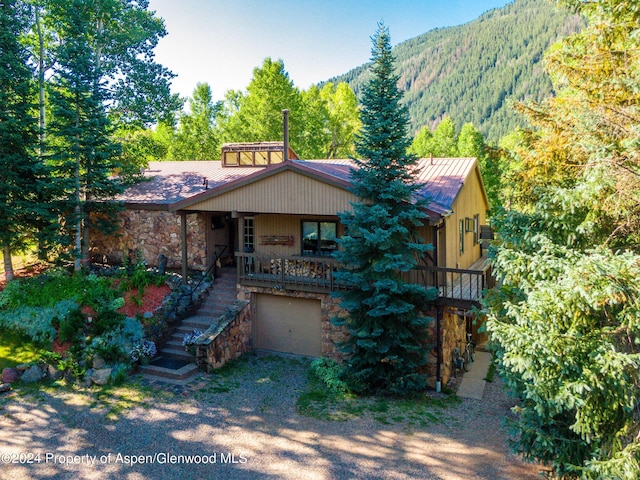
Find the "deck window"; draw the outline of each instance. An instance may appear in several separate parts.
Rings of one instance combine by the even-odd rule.
[[[329,255],[337,249],[337,222],[302,221],[302,255]]]

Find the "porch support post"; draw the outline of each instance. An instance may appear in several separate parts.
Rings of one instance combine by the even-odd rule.
[[[436,348],[436,391],[439,392],[441,391],[442,383],[442,365],[443,361],[442,328],[441,322],[442,318],[439,306],[436,304]]]
[[[187,242],[187,213],[183,211],[180,212],[181,224],[181,235],[182,257],[182,283],[187,284],[188,259],[187,258],[188,253]]]
[[[240,253],[244,252],[244,219],[245,215],[241,213],[239,213],[237,219],[238,219],[237,224],[238,246],[238,250]]]

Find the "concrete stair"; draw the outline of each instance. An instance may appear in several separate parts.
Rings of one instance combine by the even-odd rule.
[[[191,332],[195,329],[205,331],[219,318],[236,299],[237,295],[236,273],[234,268],[222,268],[220,277],[216,279],[207,296],[195,314],[182,320],[156,357],[151,361],[150,365],[141,367],[140,370],[144,375],[174,380],[184,380],[195,374],[198,370],[194,356],[187,352],[182,344],[184,335]]]

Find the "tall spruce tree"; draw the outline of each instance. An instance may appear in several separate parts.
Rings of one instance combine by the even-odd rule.
[[[426,376],[419,371],[427,362],[426,328],[431,319],[421,314],[428,301],[435,298],[435,293],[422,286],[404,281],[403,274],[415,267],[420,257],[432,247],[420,240],[419,230],[426,215],[422,209],[425,199],[416,201],[419,186],[413,182],[417,167],[416,157],[408,154],[408,112],[400,103],[403,94],[398,88],[388,29],[380,23],[373,38],[371,78],[364,92],[361,111],[362,129],[356,140],[357,168],[351,171],[352,192],[360,199],[353,205],[353,210],[342,213],[340,217],[347,230],[340,242],[342,249],[335,255],[343,266],[337,275],[353,288],[340,294],[342,307],[350,313],[345,320],[333,320],[337,324],[346,325],[351,337],[342,347],[348,357],[343,374],[351,388],[358,393],[384,392],[394,394],[402,394],[423,389],[426,385]]]
[[[37,126],[33,101],[35,83],[32,70],[27,65],[28,53],[20,43],[20,39],[25,33],[30,14],[26,3],[12,0],[2,0],[0,4],[0,83],[0,170],[2,174],[0,184],[0,244],[2,244],[6,279],[10,281],[13,277],[11,258],[11,248],[21,247],[24,243],[35,210],[40,208],[36,201],[36,193],[39,189],[38,181],[41,176],[41,166],[35,152],[37,141]]]

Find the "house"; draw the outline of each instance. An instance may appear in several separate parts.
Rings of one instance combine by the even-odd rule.
[[[119,262],[131,251],[137,251],[153,266],[160,255],[165,255],[169,268],[204,271],[217,264],[235,264],[239,298],[249,301],[252,322],[250,343],[252,348],[315,356],[339,357],[335,344],[344,339],[345,331],[331,325],[330,318],[343,313],[331,292],[344,286],[333,280],[337,265],[331,254],[338,247],[337,240],[344,231],[336,213],[348,210],[357,199],[350,191],[350,169],[356,165],[350,160],[300,160],[281,142],[230,144],[223,147],[221,161],[152,162],[144,173],[146,180],[128,189],[120,198],[126,207],[120,214],[120,236],[95,238],[92,250],[93,256]],[[422,186],[420,193],[430,199],[426,211],[428,219],[421,231],[425,240],[435,248],[409,276],[409,280],[439,287],[440,296],[432,314],[438,319],[432,333],[437,347],[431,377],[445,380],[451,367],[451,349],[464,342],[466,330],[473,329],[469,313],[488,284],[487,265],[482,251],[481,228],[486,222],[488,202],[476,160],[472,158],[431,158],[420,160],[420,174],[416,179]]]

